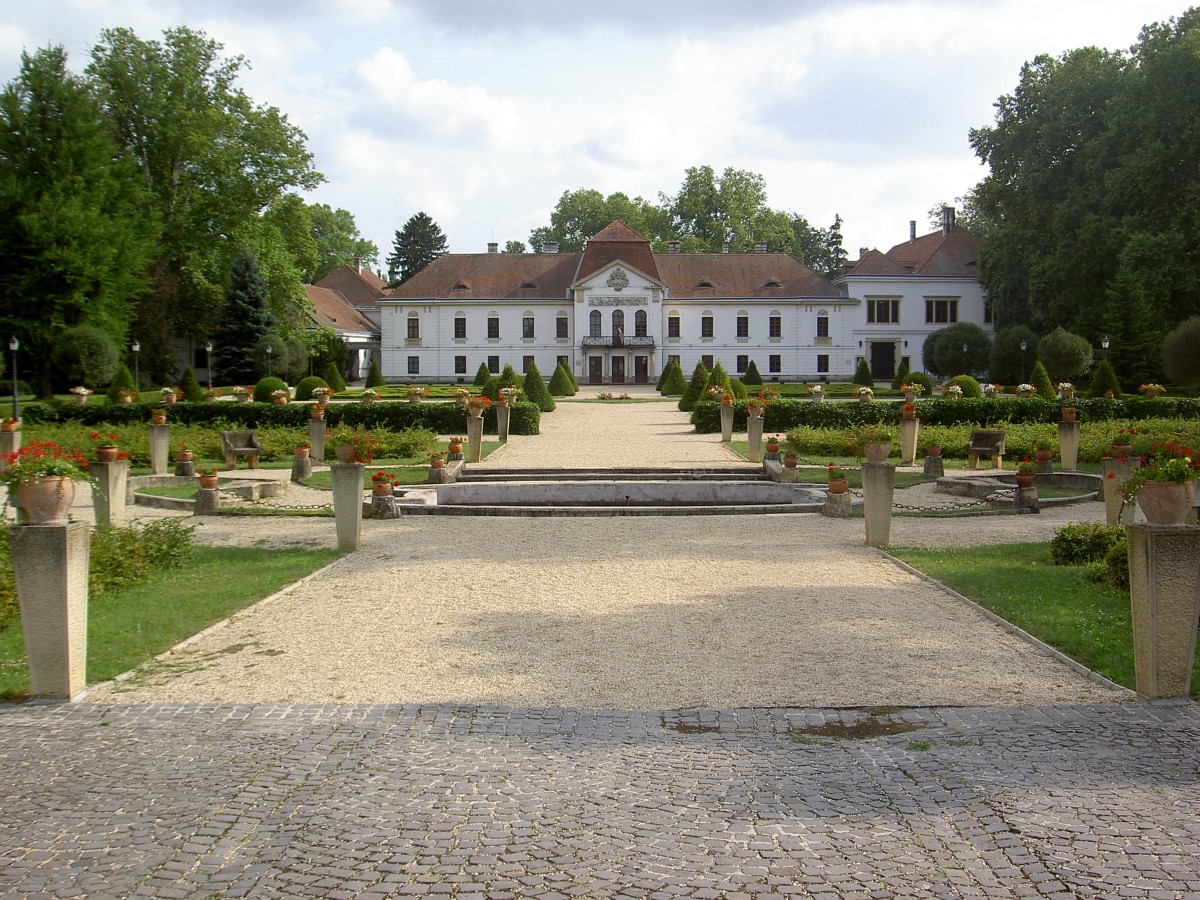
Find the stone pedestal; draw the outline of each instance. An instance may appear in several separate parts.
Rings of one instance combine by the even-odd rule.
[[[323,463],[325,454],[325,438],[326,424],[324,420],[314,420],[310,419],[308,423],[308,440],[310,447],[310,458]]]
[[[331,466],[331,472],[337,546],[339,550],[348,551],[358,550],[360,544],[363,501],[364,465],[360,463],[341,464],[336,463]]]
[[[509,430],[511,409],[507,407],[496,406],[498,438],[500,443],[507,443],[509,436]]]
[[[86,686],[87,612],[90,527],[85,523],[71,523],[63,526],[23,525],[10,528],[11,550],[33,697],[40,698],[70,700],[82,693]]]
[[[302,458],[293,457],[293,464],[290,477],[290,482],[299,482],[303,479],[309,478],[312,474],[313,466],[311,456]]]
[[[779,483],[800,483],[798,468],[789,468],[781,465]]]
[[[747,422],[747,434],[748,446],[747,457],[749,462],[758,463],[762,461],[762,446],[763,420],[762,416],[749,416]]]
[[[166,424],[159,425],[151,424],[149,430],[150,458],[152,475],[162,475],[167,473],[168,469],[170,441],[170,426]]]
[[[196,498],[193,509],[193,515],[198,516],[211,514],[220,507],[219,492],[218,488],[200,488],[197,492]]]
[[[1077,470],[1080,435],[1080,422],[1059,422],[1059,440],[1061,464],[1063,469],[1069,471]]]
[[[1137,694],[1151,700],[1186,702],[1189,695],[1200,617],[1200,528],[1133,525],[1126,528],[1130,579]]]
[[[895,477],[895,465],[887,463],[872,463],[868,462],[863,464],[861,470],[862,474],[864,498],[863,504],[866,530],[866,545],[876,547],[883,547],[888,545],[890,538],[890,527]]]
[[[1018,486],[1015,490],[1014,497],[1014,508],[1019,509],[1028,509],[1034,513],[1040,512],[1038,493],[1036,486],[1027,488],[1023,488]]]
[[[15,452],[19,450],[21,446],[21,430],[9,431],[0,431],[0,472],[7,471],[8,466],[2,455]]]
[[[391,519],[399,517],[398,506],[394,494],[383,496],[372,495],[369,516],[373,519]]]
[[[852,515],[852,495],[848,493],[841,494],[828,494],[826,501],[822,509],[822,515],[829,517],[838,517],[836,518],[848,517]]]
[[[924,459],[923,476],[930,478],[939,478],[944,477],[944,464],[942,455],[934,456],[927,456]]]
[[[1133,457],[1119,459],[1112,457],[1101,458],[1103,482],[1103,496],[1106,512],[1106,521],[1108,525],[1130,525],[1134,520],[1135,508],[1132,504],[1122,509],[1123,494],[1119,490],[1120,485],[1141,462]]]
[[[1040,461],[1037,462],[1037,474],[1052,474],[1054,470],[1053,467],[1053,462],[1051,458],[1050,460]]]
[[[907,466],[915,464],[920,422],[916,419],[902,419],[900,421],[901,455],[901,464]]]
[[[174,473],[176,477],[196,477],[195,463],[192,461],[182,462],[184,461],[176,461]]]
[[[729,443],[732,439],[732,435],[734,416],[734,408],[730,406],[721,405],[720,409],[721,443]]]
[[[93,485],[92,495],[95,524],[98,529],[123,526],[125,522],[129,463],[125,459],[112,462],[90,461],[88,467]]]
[[[468,416],[467,421],[467,434],[466,461],[470,463],[479,463],[481,456],[481,449],[483,429],[483,418]]]

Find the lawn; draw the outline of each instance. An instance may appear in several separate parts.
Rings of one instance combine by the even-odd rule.
[[[1067,655],[1117,683],[1133,689],[1135,681],[1130,600],[1128,592],[1092,582],[1081,567],[1056,566],[1051,563],[1048,542],[930,550],[901,548],[888,548],[894,556],[938,580]],[[1191,698],[1200,700],[1200,661],[1193,668]]]
[[[87,683],[103,682],[158,655],[180,641],[300,579],[342,555],[338,551],[321,549],[269,550],[253,548],[196,547],[192,557],[182,568],[162,572],[125,591],[89,600]],[[20,621],[16,620],[0,630],[0,699],[11,700],[27,696],[30,688]]]

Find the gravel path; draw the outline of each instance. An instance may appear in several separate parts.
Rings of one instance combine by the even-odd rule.
[[[292,587],[132,678],[91,689],[88,702],[354,702],[449,703],[635,709],[896,705],[1008,705],[1123,702],[1126,695],[1094,685],[864,544],[862,519],[764,515],[731,517],[537,519],[421,517],[364,522],[363,547],[316,577]],[[489,466],[543,465],[550,448],[579,465],[647,465],[664,456],[679,462],[725,464],[727,451],[710,435],[694,435],[670,404],[564,404],[545,421],[543,436],[513,440]],[[1103,518],[1103,505],[1091,502],[1029,515],[947,520],[897,517],[891,534],[897,546],[936,546],[1046,540],[1063,522]],[[197,519],[199,542],[330,547],[335,539],[328,519]],[[904,502],[944,504],[947,496],[924,486],[900,493]]]

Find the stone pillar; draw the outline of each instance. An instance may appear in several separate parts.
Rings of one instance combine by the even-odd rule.
[[[923,476],[933,478],[940,478],[944,476],[944,464],[942,455],[932,456],[927,455],[924,460]]]
[[[1063,470],[1072,471],[1077,468],[1080,433],[1080,422],[1059,422],[1059,433],[1060,457]]]
[[[19,429],[15,431],[0,431],[0,472],[6,471],[8,467],[6,461],[1,457],[5,454],[13,453],[19,450],[22,444],[21,433]]]
[[[176,461],[174,473],[176,477],[196,477],[195,465],[194,461]]]
[[[895,477],[895,465],[887,463],[876,463],[864,462],[861,468],[864,496],[863,504],[866,529],[866,544],[875,547],[883,547],[888,545],[890,538],[890,527]]]
[[[511,408],[496,405],[498,439],[501,444],[508,443]]]
[[[291,482],[299,482],[303,479],[310,477],[313,471],[312,466],[311,451],[309,456],[303,458],[294,456],[292,469],[290,479]]]
[[[323,463],[325,454],[325,438],[326,424],[324,420],[314,420],[310,419],[308,423],[308,441],[310,445],[310,458]]]
[[[1040,507],[1038,493],[1036,486],[1025,488],[1018,486],[1014,492],[1014,509],[1028,509],[1034,513],[1040,513]]]
[[[360,463],[343,464],[336,463],[331,466],[333,498],[337,544],[339,550],[351,551],[359,549],[364,504],[363,499],[364,465]]]
[[[468,463],[478,463],[481,458],[481,449],[483,429],[483,421],[482,416],[468,416],[467,423],[467,433],[468,443],[466,449]]]
[[[220,508],[219,489],[215,488],[199,488],[197,494],[193,509],[193,515],[198,516],[211,514]]]
[[[822,514],[827,517],[838,517],[836,518],[849,517],[852,513],[852,495],[848,493],[841,494],[827,494],[827,498],[822,508]]]
[[[763,416],[749,416],[747,422],[747,431],[748,447],[747,458],[750,463],[760,463],[762,459],[762,448]]]
[[[917,448],[919,432],[919,419],[900,419],[901,454],[901,464],[907,466],[914,465]]]
[[[1102,457],[1103,495],[1106,511],[1106,521],[1108,525],[1130,525],[1134,519],[1135,509],[1132,504],[1122,509],[1123,494],[1119,490],[1120,485],[1141,462],[1133,457],[1119,459],[1112,457]]]
[[[33,697],[72,700],[86,688],[86,656],[88,577],[90,545],[90,528],[86,523],[77,522],[64,525],[23,525],[10,528],[11,550]]]
[[[151,424],[149,428],[151,469],[153,475],[162,475],[167,473],[168,469],[170,438],[170,426],[166,424],[159,425]]]
[[[721,438],[721,443],[727,443],[731,442],[734,416],[734,407],[721,405],[720,410]]]
[[[1131,525],[1126,528],[1129,565],[1137,694],[1151,700],[1187,702],[1196,650],[1197,627],[1200,622],[1200,528]]]
[[[125,520],[129,464],[127,460],[117,460],[113,462],[90,461],[88,467],[93,485],[92,495],[95,523],[98,530],[124,526]]]

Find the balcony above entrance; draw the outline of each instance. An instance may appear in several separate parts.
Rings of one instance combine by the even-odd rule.
[[[586,348],[618,348],[622,347],[639,348],[655,348],[655,339],[650,336],[628,336],[620,334],[613,335],[596,335],[583,337],[582,346]]]

